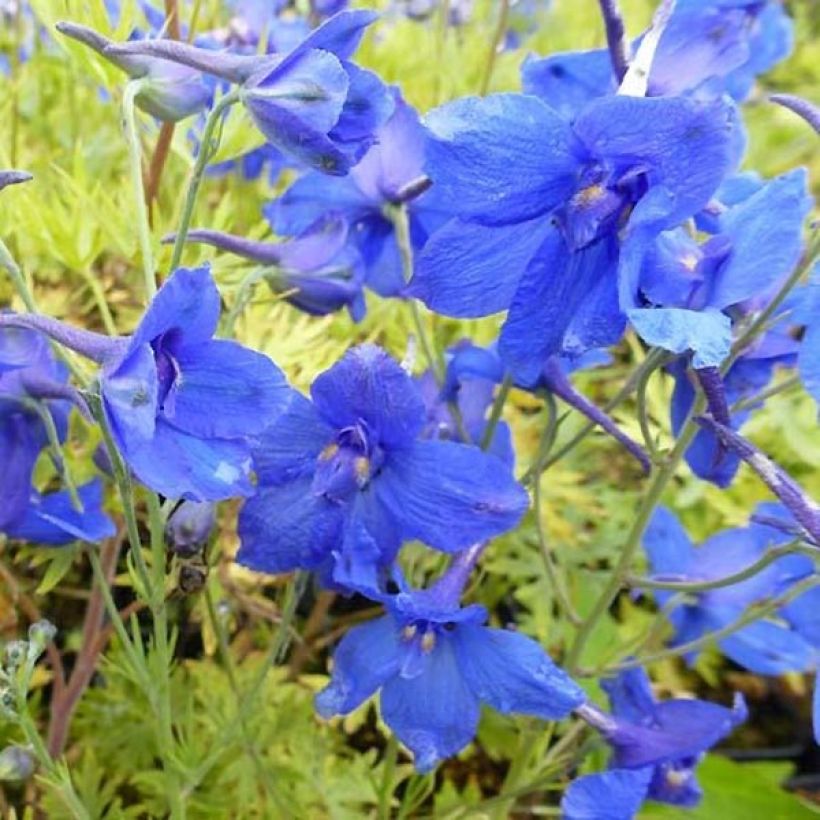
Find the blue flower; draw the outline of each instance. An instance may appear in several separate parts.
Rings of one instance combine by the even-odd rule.
[[[26,172],[13,170],[0,170],[0,190],[10,185],[23,183],[32,179],[31,175]]]
[[[736,695],[732,709],[697,699],[675,699],[659,702],[654,697],[648,676],[642,668],[623,672],[601,684],[608,695],[613,713],[611,717],[587,703],[578,710],[579,715],[600,731],[613,751],[609,774],[624,773],[614,781],[619,790],[619,798],[616,804],[621,813],[613,816],[630,818],[644,798],[679,806],[692,807],[700,801],[702,793],[695,777],[695,769],[702,755],[747,718],[747,710],[742,696]],[[600,788],[604,781],[597,780],[585,786],[581,792],[582,799],[601,809],[606,805],[597,803],[605,796]],[[567,815],[580,818],[585,815]]]
[[[725,104],[682,98],[606,97],[590,102],[571,125],[534,96],[506,94],[458,100],[432,112],[426,121],[433,135],[428,147],[428,173],[442,202],[460,215],[434,234],[418,258],[416,273],[408,291],[436,311],[457,317],[482,316],[510,308],[499,342],[500,354],[519,382],[533,383],[549,355],[607,346],[620,338],[625,326],[624,310],[636,305],[635,283],[618,274],[622,242],[627,260],[631,246],[672,227],[703,209],[734,162],[735,111]]]
[[[633,281],[640,295],[640,306],[628,311],[630,321],[646,342],[679,354],[692,351],[694,368],[718,367],[729,354],[732,340],[731,315],[743,314],[748,301],[769,294],[793,270],[801,254],[803,220],[811,207],[805,169],[797,169],[773,180],[718,217],[714,234],[701,246],[681,228],[649,238],[645,248],[633,247],[628,264],[621,270]]]
[[[736,574],[760,560],[769,548],[793,538],[768,524],[753,523],[746,527],[721,531],[695,549],[677,518],[666,508],[658,508],[642,541],[655,579],[695,583],[716,580]],[[812,572],[812,562],[804,557],[784,556],[750,578],[739,583],[694,594],[695,602],[682,604],[671,611],[669,619],[675,630],[672,646],[685,644],[736,621],[750,605],[782,592],[794,583]],[[809,643],[797,633],[776,620],[757,620],[716,642],[722,652],[737,664],[758,674],[775,675],[804,670],[813,664],[814,653]],[[654,594],[659,606],[664,606],[674,593],[657,590]],[[783,508],[776,505],[760,507],[763,512],[783,514]],[[687,661],[693,662],[698,652],[686,654]]]
[[[487,424],[487,413],[492,403],[496,386],[503,380],[503,365],[494,350],[477,346],[468,340],[463,340],[448,350],[444,384],[439,386],[434,373],[429,370],[415,379],[427,411],[426,425],[422,434],[425,438],[457,441],[479,445],[482,441]],[[487,450],[513,469],[515,461],[511,431],[507,423],[500,419]],[[453,406],[457,407],[463,429],[454,416]]]
[[[804,319],[805,329],[798,359],[798,366],[801,379],[806,389],[818,405],[820,412],[820,264],[816,264],[811,275],[808,294],[805,302],[806,314]]]
[[[780,2],[761,0],[718,2],[714,0],[679,0],[659,42],[651,68],[648,84],[648,96],[675,96],[685,94],[716,98],[727,92],[738,102],[748,97],[757,75],[762,74],[787,57],[792,49],[792,24]],[[563,116],[572,119],[590,100],[616,93],[617,85],[607,50],[559,53],[543,58],[528,58],[522,68],[523,91],[540,97]]]
[[[404,287],[402,264],[393,224],[386,210],[407,201],[413,247],[420,248],[433,230],[443,224],[448,216],[437,208],[433,191],[418,196],[420,183],[425,182],[424,169],[425,132],[415,112],[394,89],[395,110],[390,119],[376,131],[376,143],[345,179],[332,179],[318,172],[309,173],[300,178],[279,198],[264,208],[273,230],[282,235],[296,235],[330,210],[343,214],[351,226],[351,238],[365,262],[367,285],[383,296],[397,295]]]
[[[504,713],[518,712],[554,721],[565,717],[584,701],[584,693],[573,680],[554,664],[538,643],[518,632],[486,627],[487,613],[480,605],[459,606],[459,600],[466,576],[465,566],[478,548],[468,551],[466,561],[460,555],[440,580],[427,590],[404,590],[394,596],[385,596],[386,616],[349,630],[335,652],[332,681],[316,698],[317,709],[324,718],[351,712],[379,690],[382,717],[401,742],[412,751],[418,772],[429,772],[438,762],[461,751],[475,737],[481,703]]]
[[[186,237],[187,241],[205,243],[260,264],[265,280],[273,292],[285,294],[286,301],[311,315],[325,315],[347,307],[355,322],[364,317],[366,309],[363,291],[364,269],[359,253],[348,244],[349,225],[337,214],[329,211],[297,237],[281,243],[260,242],[212,230],[191,230]],[[162,241],[169,242],[176,238],[172,235]]]
[[[212,339],[219,319],[220,295],[207,268],[177,270],[158,292],[132,336],[114,339],[67,326],[37,315],[0,316],[0,325],[31,327],[48,333],[52,338],[101,364],[100,387],[103,409],[119,453],[140,481],[165,497],[204,501],[253,494],[250,474],[252,465],[249,439],[282,410],[289,393],[280,370],[266,357],[230,341]]]
[[[60,22],[56,27],[59,32],[88,46],[128,74],[131,79],[142,81],[140,88],[134,99],[138,107],[162,121],[175,123],[209,107],[212,99],[212,90],[205,82],[200,72],[176,63],[143,55],[113,55],[108,49],[115,44],[99,33],[84,26],[68,22]]]
[[[311,387],[312,402],[295,392],[285,413],[262,433],[255,454],[259,492],[245,503],[239,518],[240,549],[236,560],[254,570],[275,573],[301,568],[320,571],[326,583],[373,587],[377,569],[391,563],[403,541],[415,539],[450,553],[514,527],[527,507],[527,495],[501,460],[474,447],[449,441],[419,440],[427,419],[423,401],[410,376],[380,348],[365,344],[348,352],[337,364],[316,379]]]
[[[241,101],[268,142],[288,155],[327,174],[344,175],[358,162],[375,141],[375,131],[392,113],[393,101],[389,91],[376,76],[349,61],[365,30],[376,18],[375,13],[359,10],[339,13],[315,30],[285,55],[258,56],[221,53],[173,41],[153,40],[110,46],[105,49],[105,55],[117,58],[140,56],[157,57],[194,68],[239,85]]]

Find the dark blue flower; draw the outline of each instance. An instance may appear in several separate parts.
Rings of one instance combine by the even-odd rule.
[[[161,40],[143,41],[107,47],[104,54],[118,58],[137,56],[157,57],[194,68],[238,85],[241,101],[268,142],[290,156],[328,174],[344,175],[358,162],[375,141],[375,132],[393,111],[393,100],[388,90],[375,75],[354,65],[349,59],[357,47],[365,30],[376,18],[375,13],[359,10],[341,13],[331,18],[284,55],[257,56],[221,53],[173,41]]]
[[[760,560],[770,547],[784,543],[793,537],[770,525],[755,523],[743,528],[725,530],[713,536],[696,549],[675,516],[666,508],[658,508],[642,541],[655,579],[694,583],[717,580],[738,573]],[[783,592],[791,585],[813,571],[812,561],[804,557],[784,556],[750,578],[738,583],[694,594],[695,602],[682,604],[671,611],[669,618],[675,630],[672,646],[688,643],[737,620],[750,605]],[[809,643],[797,633],[776,620],[757,620],[716,642],[722,652],[737,664],[759,674],[775,675],[804,670],[813,664],[814,653]],[[659,605],[664,607],[673,593],[657,590],[654,594]],[[785,513],[777,505],[761,507],[763,511]],[[694,652],[685,656],[690,663],[698,653]]]
[[[554,664],[538,643],[516,631],[486,627],[487,613],[480,605],[459,606],[470,551],[466,560],[459,556],[440,580],[427,590],[403,590],[395,596],[385,596],[386,616],[349,630],[335,652],[332,681],[316,698],[317,709],[324,718],[349,713],[379,690],[382,717],[398,738],[413,752],[417,771],[429,772],[438,762],[461,751],[475,737],[481,703],[504,713],[523,713],[554,721],[565,717],[585,699],[579,686]]]
[[[139,107],[158,119],[167,122],[179,121],[207,108],[211,102],[213,93],[199,71],[170,61],[137,54],[120,55],[111,53],[108,48],[115,44],[99,33],[84,26],[68,22],[57,23],[57,31],[88,46],[127,73],[131,79],[141,81],[140,89],[134,99]]]
[[[579,714],[601,732],[613,751],[610,767],[613,772],[635,771],[634,778],[625,777],[616,781],[625,791],[623,798],[632,808],[642,786],[644,798],[680,806],[692,807],[700,801],[702,793],[695,777],[695,768],[702,755],[747,718],[747,710],[742,696],[736,695],[732,709],[697,699],[673,699],[660,702],[655,699],[648,676],[642,668],[621,672],[617,677],[602,681],[602,686],[609,696],[613,716],[606,715],[587,703],[578,710]],[[585,795],[595,801],[604,795],[594,785]],[[617,816],[632,817],[624,811]]]
[[[731,0],[725,2],[710,0],[679,0],[659,42],[652,64],[648,82],[648,96],[675,96],[689,93],[702,97],[718,97],[726,92],[739,102],[747,97],[757,75],[764,73],[788,56],[792,48],[792,24],[781,3],[774,0]],[[540,97],[564,116],[571,119],[591,100],[616,93],[617,85],[608,51],[600,49],[591,51],[561,53],[542,58],[529,58],[522,67],[523,91]]]
[[[203,501],[253,494],[249,437],[258,433],[283,407],[289,393],[280,370],[266,357],[230,341],[213,339],[220,313],[220,296],[208,269],[178,269],[161,288],[132,336],[114,339],[70,327],[38,315],[0,316],[0,324],[36,328],[101,364],[100,387],[103,408],[115,442],[126,463],[141,482],[166,497]]]
[[[415,539],[450,553],[515,526],[527,507],[527,496],[503,462],[473,446],[447,441],[419,440],[427,419],[423,401],[410,376],[380,348],[365,344],[348,352],[343,359],[315,380],[311,389],[312,402],[295,392],[285,413],[264,431],[255,454],[259,492],[245,504],[239,519],[241,546],[236,560],[255,570],[276,573],[301,567],[322,572],[326,583],[374,585],[376,569],[391,562],[403,541]]]
[[[395,109],[393,115],[376,133],[377,142],[345,179],[333,179],[316,172],[306,174],[298,180],[279,198],[264,208],[273,230],[282,235],[297,235],[330,210],[342,214],[351,225],[351,240],[358,249],[366,265],[366,283],[378,293],[386,296],[397,295],[405,286],[400,255],[393,224],[386,210],[408,200],[410,194],[419,193],[413,186],[425,180],[424,171],[425,132],[415,111],[394,91]],[[408,201],[411,239],[415,248],[420,248],[433,230],[442,224],[448,216],[436,207],[435,194],[431,191]]]
[[[459,100],[434,111],[426,120],[434,136],[428,146],[428,172],[442,202],[461,215],[433,235],[420,255],[410,292],[441,313],[461,317],[485,315],[510,308],[498,345],[502,357],[520,383],[534,383],[549,355],[606,346],[618,340],[625,326],[624,310],[636,305],[635,283],[618,274],[622,242],[626,259],[633,244],[642,245],[646,237],[674,227],[705,206],[734,162],[735,112],[723,103],[677,98],[606,97],[590,102],[571,125],[534,96],[508,94]]]
[[[354,322],[363,318],[366,308],[363,291],[365,273],[361,259],[357,251],[348,244],[349,226],[337,213],[327,212],[297,237],[281,243],[260,242],[211,230],[191,230],[186,237],[187,241],[205,243],[263,265],[264,279],[273,292],[285,294],[286,301],[312,315],[325,315],[347,307]],[[163,241],[173,241],[173,235]]]

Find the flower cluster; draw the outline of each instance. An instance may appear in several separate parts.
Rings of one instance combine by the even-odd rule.
[[[820,509],[798,482],[743,436],[742,428],[771,392],[801,382],[820,404],[820,271],[803,231],[813,206],[806,170],[797,167],[769,180],[741,169],[747,140],[741,107],[759,76],[788,54],[792,24],[779,2],[699,0],[663,4],[650,29],[630,43],[612,3],[602,3],[611,48],[528,58],[521,69],[521,91],[452,99],[422,116],[401,93],[352,59],[377,14],[315,0],[304,17],[289,3],[235,1],[226,24],[187,42],[165,36],[165,21],[148,7],[145,27],[121,43],[75,22],[57,28],[126,72],[135,105],[164,124],[196,117],[197,159],[181,221],[170,235],[175,261],[130,333],[106,336],[42,314],[3,244],[0,256],[28,310],[0,312],[0,532],[8,540],[53,546],[112,537],[102,476],[75,488],[64,451],[78,427],[103,448],[101,462],[121,495],[137,575],[153,614],[163,616],[164,586],[154,590],[142,561],[132,483],[145,488],[154,545],[165,540],[179,561],[200,557],[216,525],[216,502],[239,498],[236,563],[258,574],[309,573],[326,590],[379,606],[384,614],[348,629],[334,652],[331,680],[315,699],[320,716],[348,715],[378,693],[381,717],[423,773],[467,747],[477,734],[481,707],[558,722],[574,715],[596,729],[612,753],[608,770],[583,775],[570,784],[560,805],[566,818],[630,818],[646,799],[692,807],[702,796],[694,774],[699,758],[748,717],[742,697],[731,708],[692,698],[655,699],[645,664],[657,657],[680,656],[690,665],[708,645],[751,672],[771,676],[817,669]],[[579,617],[567,600],[542,530],[539,489],[561,422],[558,401],[617,442],[650,485],[602,596]],[[411,313],[415,330],[402,363],[365,333],[302,394],[268,356],[234,340],[235,322],[261,282],[298,312],[325,317],[344,308],[357,323],[376,298]],[[504,550],[503,536],[534,524],[558,602],[578,629],[559,665],[501,609],[470,602],[473,572],[488,550]],[[245,156],[246,169],[288,168],[288,184],[271,191],[261,213],[272,235],[265,240],[190,225],[197,191],[232,105],[241,105],[265,145]],[[724,529],[696,547],[673,511],[659,502],[684,459],[697,477],[726,489],[746,464],[779,500],[758,505],[746,526]],[[622,588],[645,589],[671,625],[672,638],[659,652],[589,668],[585,643]],[[574,383],[576,372],[609,365],[625,335],[644,360],[617,400],[638,391],[638,417],[632,426]],[[254,264],[237,295],[223,296],[209,264],[189,269],[176,264],[193,242]],[[510,392],[548,417],[538,452],[518,471],[525,449],[503,410]],[[503,315],[475,340],[451,333],[432,339],[420,304],[450,320]],[[646,383],[658,375],[669,381],[662,409],[676,443],[664,453],[652,431]],[[506,46],[525,34],[538,3],[511,3]],[[575,680],[600,676],[613,714],[604,713]],[[411,18],[427,18],[437,3],[392,4]],[[472,3],[451,3],[448,22],[465,25]],[[650,566],[646,578],[631,574],[641,544]],[[135,139],[137,207],[143,209],[139,139]],[[784,102],[816,126],[810,103]],[[3,171],[0,188],[29,179],[21,172]],[[144,248],[148,280],[156,273]]]

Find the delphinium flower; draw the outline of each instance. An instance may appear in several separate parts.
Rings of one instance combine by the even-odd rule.
[[[465,339],[447,350],[445,378],[441,386],[432,370],[426,371],[415,380],[425,405],[427,420],[422,434],[425,438],[457,441],[473,444],[481,444],[488,424],[487,414],[493,402],[494,393],[504,376],[503,365],[494,350],[478,346]],[[497,456],[512,468],[515,460],[510,427],[505,421],[499,420],[487,445],[487,451]]]
[[[443,4],[441,0],[394,0],[393,7],[396,11],[414,20],[421,21],[430,19],[439,12]],[[465,25],[471,18],[474,10],[475,0],[449,0],[447,7],[447,24],[456,27]]]
[[[187,241],[207,244],[261,265],[260,274],[273,292],[282,294],[289,303],[311,315],[325,315],[346,307],[354,321],[359,321],[364,315],[366,308],[363,291],[365,274],[363,263],[358,251],[348,243],[349,225],[339,214],[327,212],[298,236],[283,242],[261,242],[213,230],[195,229],[188,232]],[[173,241],[173,235],[163,241]]]
[[[697,806],[702,796],[695,772],[698,762],[706,752],[747,718],[747,711],[742,696],[736,695],[732,708],[692,698],[657,701],[652,691],[649,677],[642,668],[621,672],[617,677],[601,682],[609,697],[613,715],[605,714],[588,702],[576,712],[600,732],[613,751],[609,772],[584,776],[570,786],[562,802],[563,816],[570,820],[589,818],[628,820],[633,817],[644,799],[685,807]],[[608,794],[607,786],[614,787],[614,794]]]
[[[700,381],[715,417],[737,428],[748,418],[750,407],[731,418],[728,405],[749,397],[768,383],[776,364],[793,364],[799,346],[782,322],[742,351],[723,378],[717,370],[729,356],[738,326],[742,329],[792,271],[801,254],[802,223],[812,203],[806,189],[806,171],[798,169],[771,181],[728,208],[717,201],[713,206],[723,209],[703,224],[710,229],[707,240],[700,244],[682,228],[665,232],[649,240],[643,249],[636,248],[623,275],[637,283],[638,305],[626,313],[639,335],[648,343],[682,356],[667,367],[677,379],[672,405],[673,432],[678,433],[695,399],[690,377]],[[722,448],[708,431],[702,431],[685,454],[688,462],[697,475],[721,486],[730,484],[739,462]]]
[[[717,97],[726,92],[739,102],[748,96],[757,76],[769,70],[792,51],[792,23],[779,0],[727,0],[678,0],[673,13],[659,41],[648,79],[647,96],[672,96],[689,93],[700,97]],[[615,76],[609,52],[604,49],[553,54],[543,58],[529,57],[522,67],[523,91],[540,97],[565,117],[574,118],[590,100],[615,93],[621,78]]]
[[[459,100],[432,111],[425,122],[433,134],[427,148],[427,171],[442,202],[460,215],[433,235],[417,259],[416,274],[408,291],[436,311],[458,317],[482,316],[510,308],[498,344],[503,360],[519,382],[533,383],[548,356],[607,346],[617,341],[625,328],[624,310],[636,305],[636,283],[619,274],[620,258],[661,231],[674,228],[705,207],[736,160],[734,110],[720,101],[704,102],[687,98],[641,98],[618,95],[592,101],[570,125],[539,99],[517,93]]]
[[[327,584],[367,587],[377,585],[379,570],[392,562],[402,542],[413,539],[450,553],[514,527],[526,509],[529,499],[504,462],[474,446],[448,441],[420,439],[427,417],[422,398],[411,377],[385,351],[371,344],[354,348],[312,384],[310,400],[294,392],[286,411],[265,429],[254,452],[258,481],[257,494],[246,502],[239,517],[240,548],[236,561],[258,571],[277,573],[300,568],[319,571]]]
[[[820,412],[820,262],[813,269],[808,286],[808,290],[804,301],[805,313],[802,318],[805,328],[798,359],[798,368],[802,382],[806,390],[814,398]]]
[[[464,585],[482,546],[477,545],[458,555],[443,576],[427,589],[401,588],[397,594],[378,596],[387,610],[387,615],[349,630],[334,653],[332,680],[316,699],[317,710],[324,717],[350,713],[378,691],[382,717],[400,741],[412,751],[418,772],[431,771],[440,761],[461,751],[475,736],[482,703],[505,714],[516,712],[551,720],[561,720],[582,703],[585,694],[570,677],[555,665],[539,644],[517,631],[487,627],[488,613],[480,604],[460,605]]]
[[[281,371],[266,357],[231,341],[212,339],[219,319],[220,296],[207,267],[192,270],[178,269],[161,287],[132,336],[113,338],[81,330],[39,315],[0,315],[0,325],[29,327],[41,330],[60,343],[101,364],[99,386],[103,410],[118,451],[137,478],[151,489],[167,497],[204,501],[252,494],[250,439],[281,412],[289,394]]]
[[[67,369],[56,361],[45,337],[31,330],[3,327],[0,331],[0,462],[3,466],[0,476],[0,531],[11,537],[49,545],[65,544],[78,539],[97,541],[113,534],[113,524],[101,510],[101,485],[95,480],[78,489],[78,508],[68,490],[40,494],[33,485],[33,475],[36,462],[49,441],[46,425],[49,416],[58,441],[63,442],[67,436],[69,414],[72,404],[83,407],[82,399],[67,383]]]
[[[392,114],[393,102],[389,91],[374,74],[355,65],[349,59],[357,47],[366,28],[376,17],[375,13],[359,10],[337,14],[315,30],[293,49],[284,55],[252,55],[220,53],[175,41],[153,40],[112,45],[105,49],[106,55],[114,57],[149,56],[185,65],[237,85],[241,101],[256,125],[269,142],[293,158],[329,174],[344,175],[360,160],[375,140],[375,130]]]
[[[644,536],[643,545],[649,559],[652,575],[657,580],[693,583],[702,583],[730,577],[747,569],[762,559],[768,550],[794,539],[776,527],[754,522],[746,527],[721,531],[696,548],[675,515],[662,506],[655,513]],[[813,573],[813,564],[808,558],[786,554],[749,578],[738,583],[689,594],[695,600],[677,606],[667,615],[675,631],[671,645],[676,646],[688,643],[738,620],[750,606],[782,593],[796,582]],[[756,620],[717,640],[721,652],[740,666],[762,675],[778,675],[794,671],[804,671],[812,665],[814,653],[810,644],[780,620],[768,618]],[[653,594],[659,606],[665,606],[674,593],[657,589]],[[783,516],[783,507],[763,506],[759,511]],[[693,663],[699,653],[693,650],[684,657]]]
[[[401,257],[390,209],[406,202],[408,209],[410,240],[416,249],[422,246],[432,232],[449,217],[437,207],[434,190],[424,193],[429,183],[424,174],[425,131],[415,111],[393,90],[395,109],[389,120],[376,131],[376,143],[344,179],[333,179],[317,172],[310,172],[301,177],[280,197],[266,207],[265,212],[273,229],[280,235],[297,235],[330,210],[342,214],[350,224],[350,240],[359,251],[366,265],[366,284],[382,296],[397,295],[405,286]]]
[[[136,54],[113,54],[108,49],[114,42],[99,33],[84,26],[69,22],[57,23],[57,31],[88,46],[125,72],[132,79],[141,81],[140,89],[134,98],[135,103],[143,110],[162,121],[176,122],[204,110],[210,105],[214,91],[204,80],[201,72],[183,65],[149,56]]]

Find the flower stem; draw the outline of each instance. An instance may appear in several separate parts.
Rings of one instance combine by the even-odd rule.
[[[139,79],[128,83],[124,92],[122,105],[123,109],[123,124],[129,149],[130,171],[132,184],[137,228],[142,259],[144,282],[147,302],[150,302],[157,290],[150,228],[144,190],[141,151],[136,119],[135,98],[143,87],[143,80]]]
[[[501,419],[504,407],[513,384],[513,379],[511,373],[505,373],[498,392],[495,397],[491,410],[490,415],[484,430],[480,443],[481,449],[486,450],[490,447],[498,425]]]
[[[173,248],[170,270],[174,271],[179,267],[181,260],[184,246],[189,230],[198,193],[209,161],[215,154],[218,148],[219,138],[216,132],[217,127],[222,121],[222,115],[228,108],[239,100],[239,91],[234,89],[218,100],[210,112],[206,121],[199,150],[188,187],[178,230]]]
[[[480,85],[479,95],[485,96],[488,92],[494,71],[499,50],[506,30],[509,17],[510,5],[510,0],[500,0],[497,21],[489,48]]]

